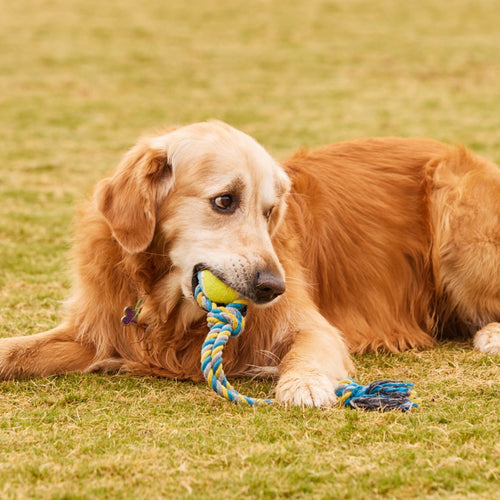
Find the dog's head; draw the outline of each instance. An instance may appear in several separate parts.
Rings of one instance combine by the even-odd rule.
[[[272,245],[271,238],[282,218],[290,182],[284,171],[256,141],[247,135],[221,122],[206,122],[178,128],[156,137],[143,139],[126,155],[113,176],[102,181],[95,194],[98,209],[105,217],[115,238],[127,253],[147,252],[155,234],[164,239],[164,247],[184,296],[192,296],[193,277],[199,269],[209,269],[220,279],[246,297],[258,304],[268,303],[285,291],[283,270]]]

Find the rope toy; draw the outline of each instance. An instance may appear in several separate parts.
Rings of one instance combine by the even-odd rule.
[[[245,326],[245,317],[248,301],[216,277],[209,270],[204,270],[197,273],[197,283],[195,287],[194,296],[199,306],[207,312],[207,324],[209,332],[203,344],[201,354],[201,368],[205,378],[212,389],[219,395],[232,402],[249,406],[258,405],[272,405],[274,400],[247,397],[239,393],[228,381],[224,373],[222,362],[222,351],[230,337],[235,337],[241,334]],[[383,380],[378,380],[366,386],[360,385],[350,378],[341,381],[335,388],[335,392],[342,406],[382,411],[399,409],[405,412],[418,405],[418,399],[413,388],[414,384],[397,381]]]
[[[419,399],[413,389],[414,385],[412,382],[407,383],[400,381],[382,380],[378,380],[366,385],[358,385],[352,378],[348,378],[341,381],[335,389],[335,392],[341,405],[355,409],[360,408],[367,410],[379,410],[384,411],[388,410],[399,409],[404,412],[411,410],[414,407],[418,407]]]
[[[204,270],[197,273],[198,282],[194,294],[198,305],[207,311],[207,325],[210,330],[203,344],[201,354],[201,369],[208,383],[215,392],[229,401],[250,406],[257,405],[268,405],[273,404],[273,400],[247,397],[239,393],[228,381],[225,375],[222,364],[222,351],[228,339],[239,335],[244,329],[247,300],[239,298],[238,293],[230,288],[217,278],[208,270]]]

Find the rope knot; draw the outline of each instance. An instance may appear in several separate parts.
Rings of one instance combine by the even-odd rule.
[[[214,328],[219,327],[227,330],[231,337],[236,337],[244,330],[245,324],[245,319],[246,307],[244,304],[236,303],[232,303],[225,306],[218,306],[207,313],[207,326],[210,328]]]

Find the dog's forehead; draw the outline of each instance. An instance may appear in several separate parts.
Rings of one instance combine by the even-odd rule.
[[[207,189],[229,186],[238,180],[242,182],[247,186],[257,189],[264,203],[272,204],[284,189],[281,182],[283,175],[278,164],[257,141],[242,132],[227,125],[218,123],[204,123],[181,128],[168,135],[169,158],[179,175],[178,181],[186,180],[195,178],[203,183]]]
[[[275,203],[282,190],[278,183],[277,172],[278,166],[268,154],[246,149],[241,149],[235,152],[222,148],[206,156],[201,160],[198,174],[203,178],[207,191],[219,190],[220,192],[237,188],[247,192],[248,196],[254,197],[256,201],[266,205],[271,205]]]
[[[266,154],[260,154],[259,152],[244,150],[237,156],[232,155],[228,156],[223,151],[218,152],[208,163],[212,166],[210,176],[214,183],[221,186],[235,184],[235,183],[243,186],[252,193],[259,198],[261,202],[267,205],[272,205],[281,193],[276,173],[278,167],[274,160]]]

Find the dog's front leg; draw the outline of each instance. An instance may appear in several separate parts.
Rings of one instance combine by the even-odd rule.
[[[76,331],[68,325],[62,325],[49,331],[32,335],[0,339],[0,380],[32,377],[83,371],[93,362],[96,352],[95,346],[81,343],[76,340]]]
[[[280,376],[276,389],[276,399],[280,402],[296,406],[320,407],[332,405],[336,399],[334,388],[337,382],[352,373],[354,369],[340,331],[334,327],[316,310],[307,315],[298,319],[295,324],[296,328],[291,347],[281,362],[279,369]]]

